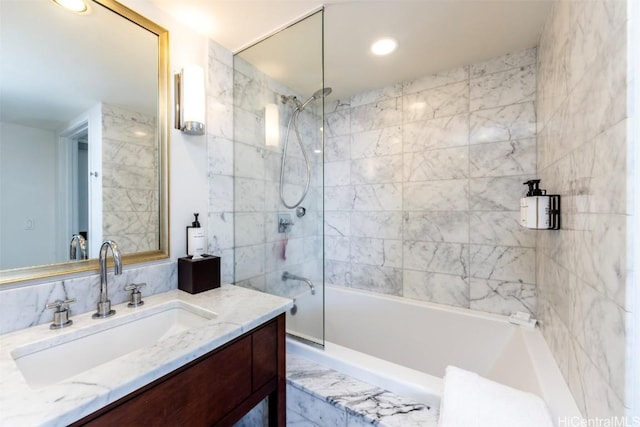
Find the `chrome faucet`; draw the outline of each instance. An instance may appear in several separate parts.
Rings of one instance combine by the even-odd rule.
[[[111,303],[108,298],[107,281],[107,253],[109,248],[111,248],[114,261],[114,274],[119,276],[122,272],[122,266],[121,253],[116,242],[111,240],[107,240],[102,243],[99,253],[100,279],[100,296],[97,305],[97,312],[93,314],[92,318],[104,318],[109,317],[115,314],[115,310],[111,310]]]
[[[309,279],[289,273],[290,272],[286,271],[282,274],[281,278],[283,282],[284,281],[291,279],[292,280],[302,281],[306,283],[310,288],[311,292],[311,295],[315,295],[315,287],[312,281]]]
[[[77,247],[80,246],[81,255],[81,259],[86,260],[87,256],[86,239],[82,235],[78,234],[74,234],[70,242],[70,260],[77,260]]]

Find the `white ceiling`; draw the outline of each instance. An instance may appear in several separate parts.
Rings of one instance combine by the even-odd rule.
[[[536,46],[540,32],[553,0],[328,0],[325,5],[325,85],[334,87],[332,98],[341,98],[370,89],[382,87],[421,76]],[[194,29],[210,37],[230,50],[236,52],[291,24],[309,13],[322,7],[322,2],[305,0],[150,0],[155,4]],[[313,93],[318,87],[305,82],[307,73],[295,64],[314,61],[292,61],[277,77],[299,93]],[[387,57],[374,57],[369,51],[370,43],[382,36],[392,36],[399,42],[398,50]],[[283,55],[284,49],[273,48],[264,51],[262,59],[252,63],[274,63],[273,58]],[[316,54],[312,44],[306,52]]]
[[[344,98],[352,94],[415,78],[420,76],[535,46],[552,0],[325,0],[325,85],[333,88],[331,99]],[[129,32],[133,26],[124,26],[119,18],[106,24],[107,36],[97,31],[100,6],[94,6],[93,14],[81,16],[66,12],[49,1],[0,0],[0,49],[0,120],[9,121],[53,129],[101,101],[129,106],[140,111],[154,110],[156,101],[144,105],[139,101],[156,92],[156,81],[140,77],[141,69],[156,69],[155,54],[143,59],[141,52],[153,50],[143,48]],[[210,37],[230,50],[236,52],[320,9],[323,3],[312,0],[148,0],[195,30]],[[315,32],[308,30],[282,32],[281,45],[265,43],[254,63],[265,64],[288,59],[287,66],[276,65],[277,75],[272,75],[300,95],[308,96],[319,88],[317,43],[300,34]],[[388,57],[374,57],[368,50],[372,41],[381,36],[392,36],[400,42],[397,51]],[[127,49],[110,47],[105,42],[112,39]],[[80,34],[69,34],[68,29],[80,27]],[[291,51],[295,41],[299,51]],[[313,63],[313,73],[306,70]],[[70,48],[69,39],[76,43]]]
[[[153,116],[157,115],[157,36],[94,3],[90,14],[80,15],[69,12],[49,1],[0,0],[0,120],[38,128],[56,130],[100,102],[115,104]]]

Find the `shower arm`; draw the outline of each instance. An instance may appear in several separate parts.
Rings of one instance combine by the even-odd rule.
[[[281,161],[280,182],[280,186],[279,191],[280,199],[284,206],[290,209],[298,207],[306,197],[310,185],[311,173],[310,163],[305,149],[300,136],[297,124],[297,119],[302,109],[303,108],[297,107],[289,120],[287,128],[287,132],[283,149]],[[284,198],[284,174],[290,131],[292,124],[298,140],[298,143],[302,152],[305,161],[306,171],[306,176],[305,187],[302,195],[296,203],[289,205]]]

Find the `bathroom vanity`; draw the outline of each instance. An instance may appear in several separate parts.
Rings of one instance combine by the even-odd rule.
[[[269,397],[269,425],[285,425],[285,312],[292,304],[290,300],[229,285],[214,290],[193,295],[178,290],[145,298],[145,306],[132,309],[123,304],[115,306],[116,315],[108,320],[91,319],[91,312],[73,317],[74,325],[54,332],[45,324],[0,336],[0,424],[5,425],[233,425],[265,397]],[[154,343],[128,348],[129,342],[137,343],[154,334],[165,322],[168,327]],[[96,349],[103,341],[106,347],[97,353]],[[86,362],[105,356],[106,361]],[[123,355],[112,351],[122,347]],[[73,353],[64,353],[73,346]]]

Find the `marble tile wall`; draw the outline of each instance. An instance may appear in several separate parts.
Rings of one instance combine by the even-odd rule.
[[[289,96],[294,95],[302,102],[311,94],[299,94],[270,78],[239,56],[234,57],[234,118],[235,136],[233,172],[234,176],[235,266],[235,284],[293,298],[309,289],[303,282],[280,280],[284,271],[306,277],[317,283],[322,281],[322,165],[321,104],[315,102],[308,105],[298,117],[299,131],[311,163],[311,181],[309,191],[302,205],[306,210],[305,216],[298,218],[294,209],[288,209],[280,202],[280,168],[288,122],[293,112],[292,103],[281,103],[281,95]],[[284,195],[288,204],[294,204],[304,192],[305,166],[295,133],[292,127],[287,153],[284,183]],[[265,145],[264,109],[267,103],[277,104],[279,110],[280,130],[280,145],[275,147]],[[294,223],[287,233],[278,233],[278,214],[289,214]]]
[[[209,205],[207,223],[208,253],[219,256],[221,260],[221,279],[223,283],[232,283],[234,279],[234,179],[233,104],[234,100],[233,91],[233,54],[222,46],[209,39],[208,46],[208,66],[206,92],[208,163],[209,193]]]
[[[355,95],[328,106],[326,119],[325,164],[325,278],[328,283],[502,314],[518,311],[536,313],[535,282],[535,235],[518,224],[519,199],[524,192],[523,182],[534,176],[536,169],[536,129],[535,106],[536,48]]]
[[[544,28],[539,45],[537,86],[538,171],[545,188],[562,196],[562,228],[558,231],[536,234],[539,316],[543,333],[583,415],[588,418],[622,416],[625,412],[625,356],[626,326],[627,246],[627,177],[631,176],[627,166],[627,112],[626,107],[627,71],[626,1],[622,0],[556,1]]]
[[[4,287],[0,294],[0,335],[5,333],[53,321],[53,311],[45,308],[46,304],[54,301],[75,298],[76,302],[70,305],[71,319],[75,315],[91,311],[95,311],[100,291],[100,278],[98,274],[89,276],[77,277],[20,287]],[[108,283],[109,297],[113,305],[119,304],[129,300],[129,291],[124,290],[125,286],[132,283],[148,283],[142,291],[143,296],[161,293],[177,288],[177,272],[176,263],[172,261],[165,262],[131,268],[125,267],[121,275],[116,276],[110,271],[108,275]]]
[[[157,133],[156,118],[142,113],[133,111],[114,105],[102,103],[102,176],[103,198],[103,240],[111,239],[117,242],[122,252],[126,253],[156,250],[159,244],[159,207],[157,179],[159,160],[156,140]]]

